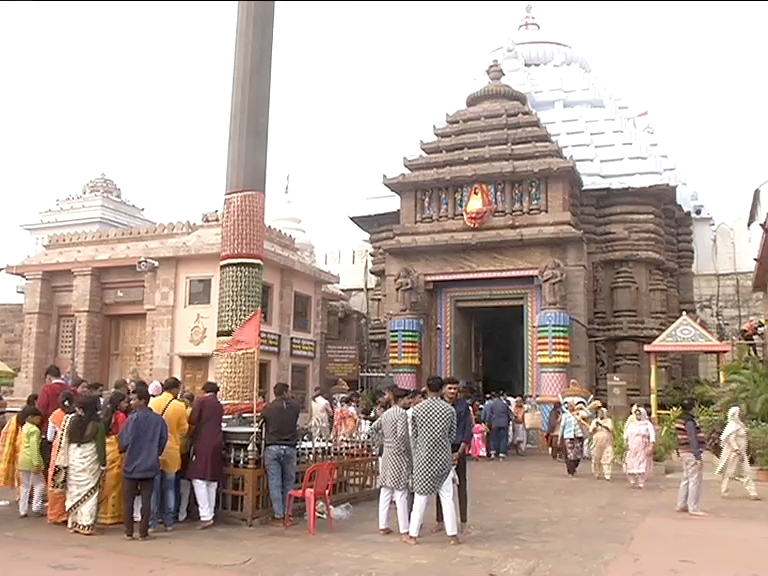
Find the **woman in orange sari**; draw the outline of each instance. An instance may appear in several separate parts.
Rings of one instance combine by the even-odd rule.
[[[48,421],[47,440],[52,443],[51,462],[55,462],[57,457],[62,438],[66,434],[70,417],[75,411],[75,399],[72,391],[63,391],[59,397],[59,407],[51,415]],[[55,466],[49,466],[47,482],[48,494],[47,522],[53,524],[62,524],[67,522],[67,515],[65,507],[65,493],[52,490],[52,485]]]
[[[113,525],[122,523],[124,506],[123,499],[122,471],[124,456],[120,453],[117,437],[127,420],[128,400],[127,395],[120,391],[113,391],[104,410],[102,418],[106,429],[106,460],[107,464],[99,499],[97,522],[102,525]]]

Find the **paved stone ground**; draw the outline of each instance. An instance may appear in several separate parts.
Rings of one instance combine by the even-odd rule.
[[[156,574],[195,576],[253,575],[258,576],[393,576],[416,569],[421,576],[663,576],[667,575],[726,576],[754,576],[765,573],[763,557],[757,552],[768,544],[768,505],[764,502],[750,502],[735,484],[732,499],[721,500],[716,479],[707,478],[704,505],[711,515],[702,519],[674,513],[677,478],[656,474],[644,491],[631,491],[620,474],[612,484],[589,478],[587,461],[580,477],[569,479],[561,466],[544,456],[532,455],[503,462],[470,463],[470,531],[461,547],[449,547],[443,535],[432,535],[427,524],[420,546],[408,547],[393,537],[379,537],[376,528],[376,503],[356,504],[352,519],[337,522],[334,534],[321,522],[318,536],[310,537],[302,525],[288,531],[261,525],[250,529],[236,525],[221,525],[203,533],[183,526],[150,542],[125,542],[116,527],[89,538],[70,535],[60,527],[50,527],[41,519],[17,519],[14,506],[0,508],[0,574],[25,572],[41,576],[72,572],[114,576]]]

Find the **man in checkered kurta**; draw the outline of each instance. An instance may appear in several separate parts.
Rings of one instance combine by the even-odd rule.
[[[411,479],[412,463],[407,412],[403,406],[408,393],[404,390],[394,389],[392,393],[394,404],[381,415],[371,426],[370,435],[383,446],[380,475],[379,520],[379,530],[384,535],[392,533],[387,523],[390,504],[394,498],[396,505],[400,536],[407,536],[409,527],[408,506],[408,490]]]
[[[459,544],[458,529],[454,499],[454,460],[450,445],[455,438],[457,425],[455,411],[452,406],[442,399],[443,380],[438,376],[431,376],[427,382],[428,398],[413,408],[412,420],[413,478],[414,501],[410,521],[408,544],[416,544],[426,508],[429,495],[438,494],[443,512],[446,533],[452,544]]]

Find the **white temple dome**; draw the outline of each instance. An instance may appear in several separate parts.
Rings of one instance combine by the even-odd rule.
[[[296,206],[293,201],[289,188],[289,179],[287,179],[285,189],[278,207],[275,212],[278,216],[271,221],[270,226],[287,234],[294,238],[296,247],[301,255],[314,261],[314,247],[312,243],[308,238],[307,233],[302,224],[302,219]]]
[[[82,191],[82,196],[110,196],[118,199],[122,199],[122,194],[120,188],[117,187],[114,181],[106,177],[103,172],[98,178],[93,179],[84,185]]]
[[[532,7],[529,3],[526,8],[526,13],[519,26],[514,40],[504,50],[509,51],[516,51],[518,56],[523,60],[525,66],[556,65],[568,65],[575,64],[586,72],[592,72],[589,64],[585,57],[574,50],[569,46],[560,42],[547,38],[540,27],[532,13]]]
[[[529,4],[513,39],[491,53],[491,57],[500,61],[509,85],[525,93],[529,106],[536,112],[545,128],[562,149],[565,156],[574,160],[586,190],[616,190],[639,189],[662,185],[676,186],[683,181],[677,173],[675,164],[661,148],[649,120],[648,111],[633,109],[598,81],[585,57],[566,44],[546,35],[532,13],[532,8]],[[690,198],[677,192],[681,204],[690,206]],[[481,85],[481,78],[476,78],[473,85]]]

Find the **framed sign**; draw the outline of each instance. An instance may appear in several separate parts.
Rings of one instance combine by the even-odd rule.
[[[260,352],[279,354],[281,346],[281,335],[278,333],[261,330],[260,333]]]
[[[316,340],[296,337],[290,337],[290,355],[293,357],[307,358],[314,359],[316,356]]]
[[[349,342],[325,343],[325,372],[326,378],[336,380],[340,378],[349,381],[358,379],[359,371],[359,348],[355,343]]]

